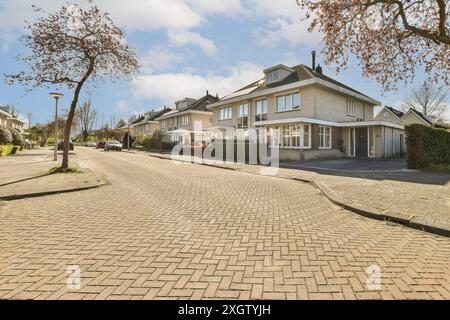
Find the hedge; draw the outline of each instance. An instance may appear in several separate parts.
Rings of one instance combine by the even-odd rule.
[[[422,125],[414,124],[405,127],[407,151],[407,164],[409,169],[422,169],[445,168],[450,167],[450,132],[443,129],[437,129]]]

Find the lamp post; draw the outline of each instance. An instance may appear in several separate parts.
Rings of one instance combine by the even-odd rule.
[[[127,140],[128,140],[127,143],[128,151],[130,151],[130,125],[128,125],[128,129]]]
[[[63,97],[64,95],[60,93],[54,92],[49,95],[55,99],[55,121],[54,140],[54,161],[57,161],[58,141],[58,103],[59,99]]]

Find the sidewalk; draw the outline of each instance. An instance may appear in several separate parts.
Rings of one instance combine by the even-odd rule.
[[[441,235],[450,237],[450,175],[443,173],[418,172],[360,173],[342,175],[337,173],[331,174],[295,169],[280,168],[275,175],[280,178],[291,179],[311,183],[321,190],[332,202],[346,209],[371,218],[401,223],[409,227]],[[256,165],[234,164],[216,164],[212,166],[253,174],[259,174],[268,167]],[[137,153],[144,153],[150,156],[166,159],[171,159],[170,154],[153,153],[141,151],[131,151]]]
[[[25,150],[19,154],[5,158],[0,159],[0,200],[13,200],[17,199],[84,190],[101,186],[107,183],[106,178],[99,175],[88,170],[84,170],[80,173],[72,174],[47,174],[49,170],[59,164],[53,161],[53,153],[48,147],[36,150]],[[73,165],[76,166],[78,160],[74,152],[70,157]]]

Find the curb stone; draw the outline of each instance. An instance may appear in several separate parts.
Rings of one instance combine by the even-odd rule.
[[[103,180],[99,183],[95,185],[91,185],[86,187],[80,187],[68,189],[49,191],[32,193],[24,194],[20,194],[5,196],[0,197],[0,206],[2,205],[2,201],[10,201],[23,199],[30,198],[40,197],[58,194],[70,193],[80,191],[88,190],[102,187],[103,186],[110,184],[109,180],[108,180],[104,177],[97,178]]]

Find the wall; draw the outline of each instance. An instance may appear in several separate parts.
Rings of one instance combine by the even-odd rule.
[[[407,126],[405,125],[418,124],[427,125],[427,123],[423,120],[416,114],[412,112],[409,112],[403,119],[402,118],[401,125]]]
[[[379,114],[375,117],[375,120],[385,121],[393,123],[399,123],[400,121],[400,119],[391,112],[384,108],[383,108]],[[387,117],[384,117],[385,112],[387,115]]]
[[[336,122],[343,122],[353,120],[360,118],[367,120],[373,120],[374,117],[373,112],[374,106],[357,99],[353,98],[355,102],[355,117],[348,117],[346,107],[347,98],[348,96],[336,93],[330,90],[317,86],[309,86],[302,88],[283,92],[267,96],[263,96],[250,100],[244,100],[231,104],[233,111],[232,120],[219,120],[220,109],[225,106],[219,107],[213,109],[213,125],[226,127],[231,126],[237,127],[239,118],[239,105],[245,103],[249,103],[249,124],[251,128],[254,121],[256,113],[256,101],[265,97],[268,103],[268,120],[277,120],[303,117]],[[301,109],[282,112],[277,112],[277,96],[288,94],[300,91],[301,97]]]

